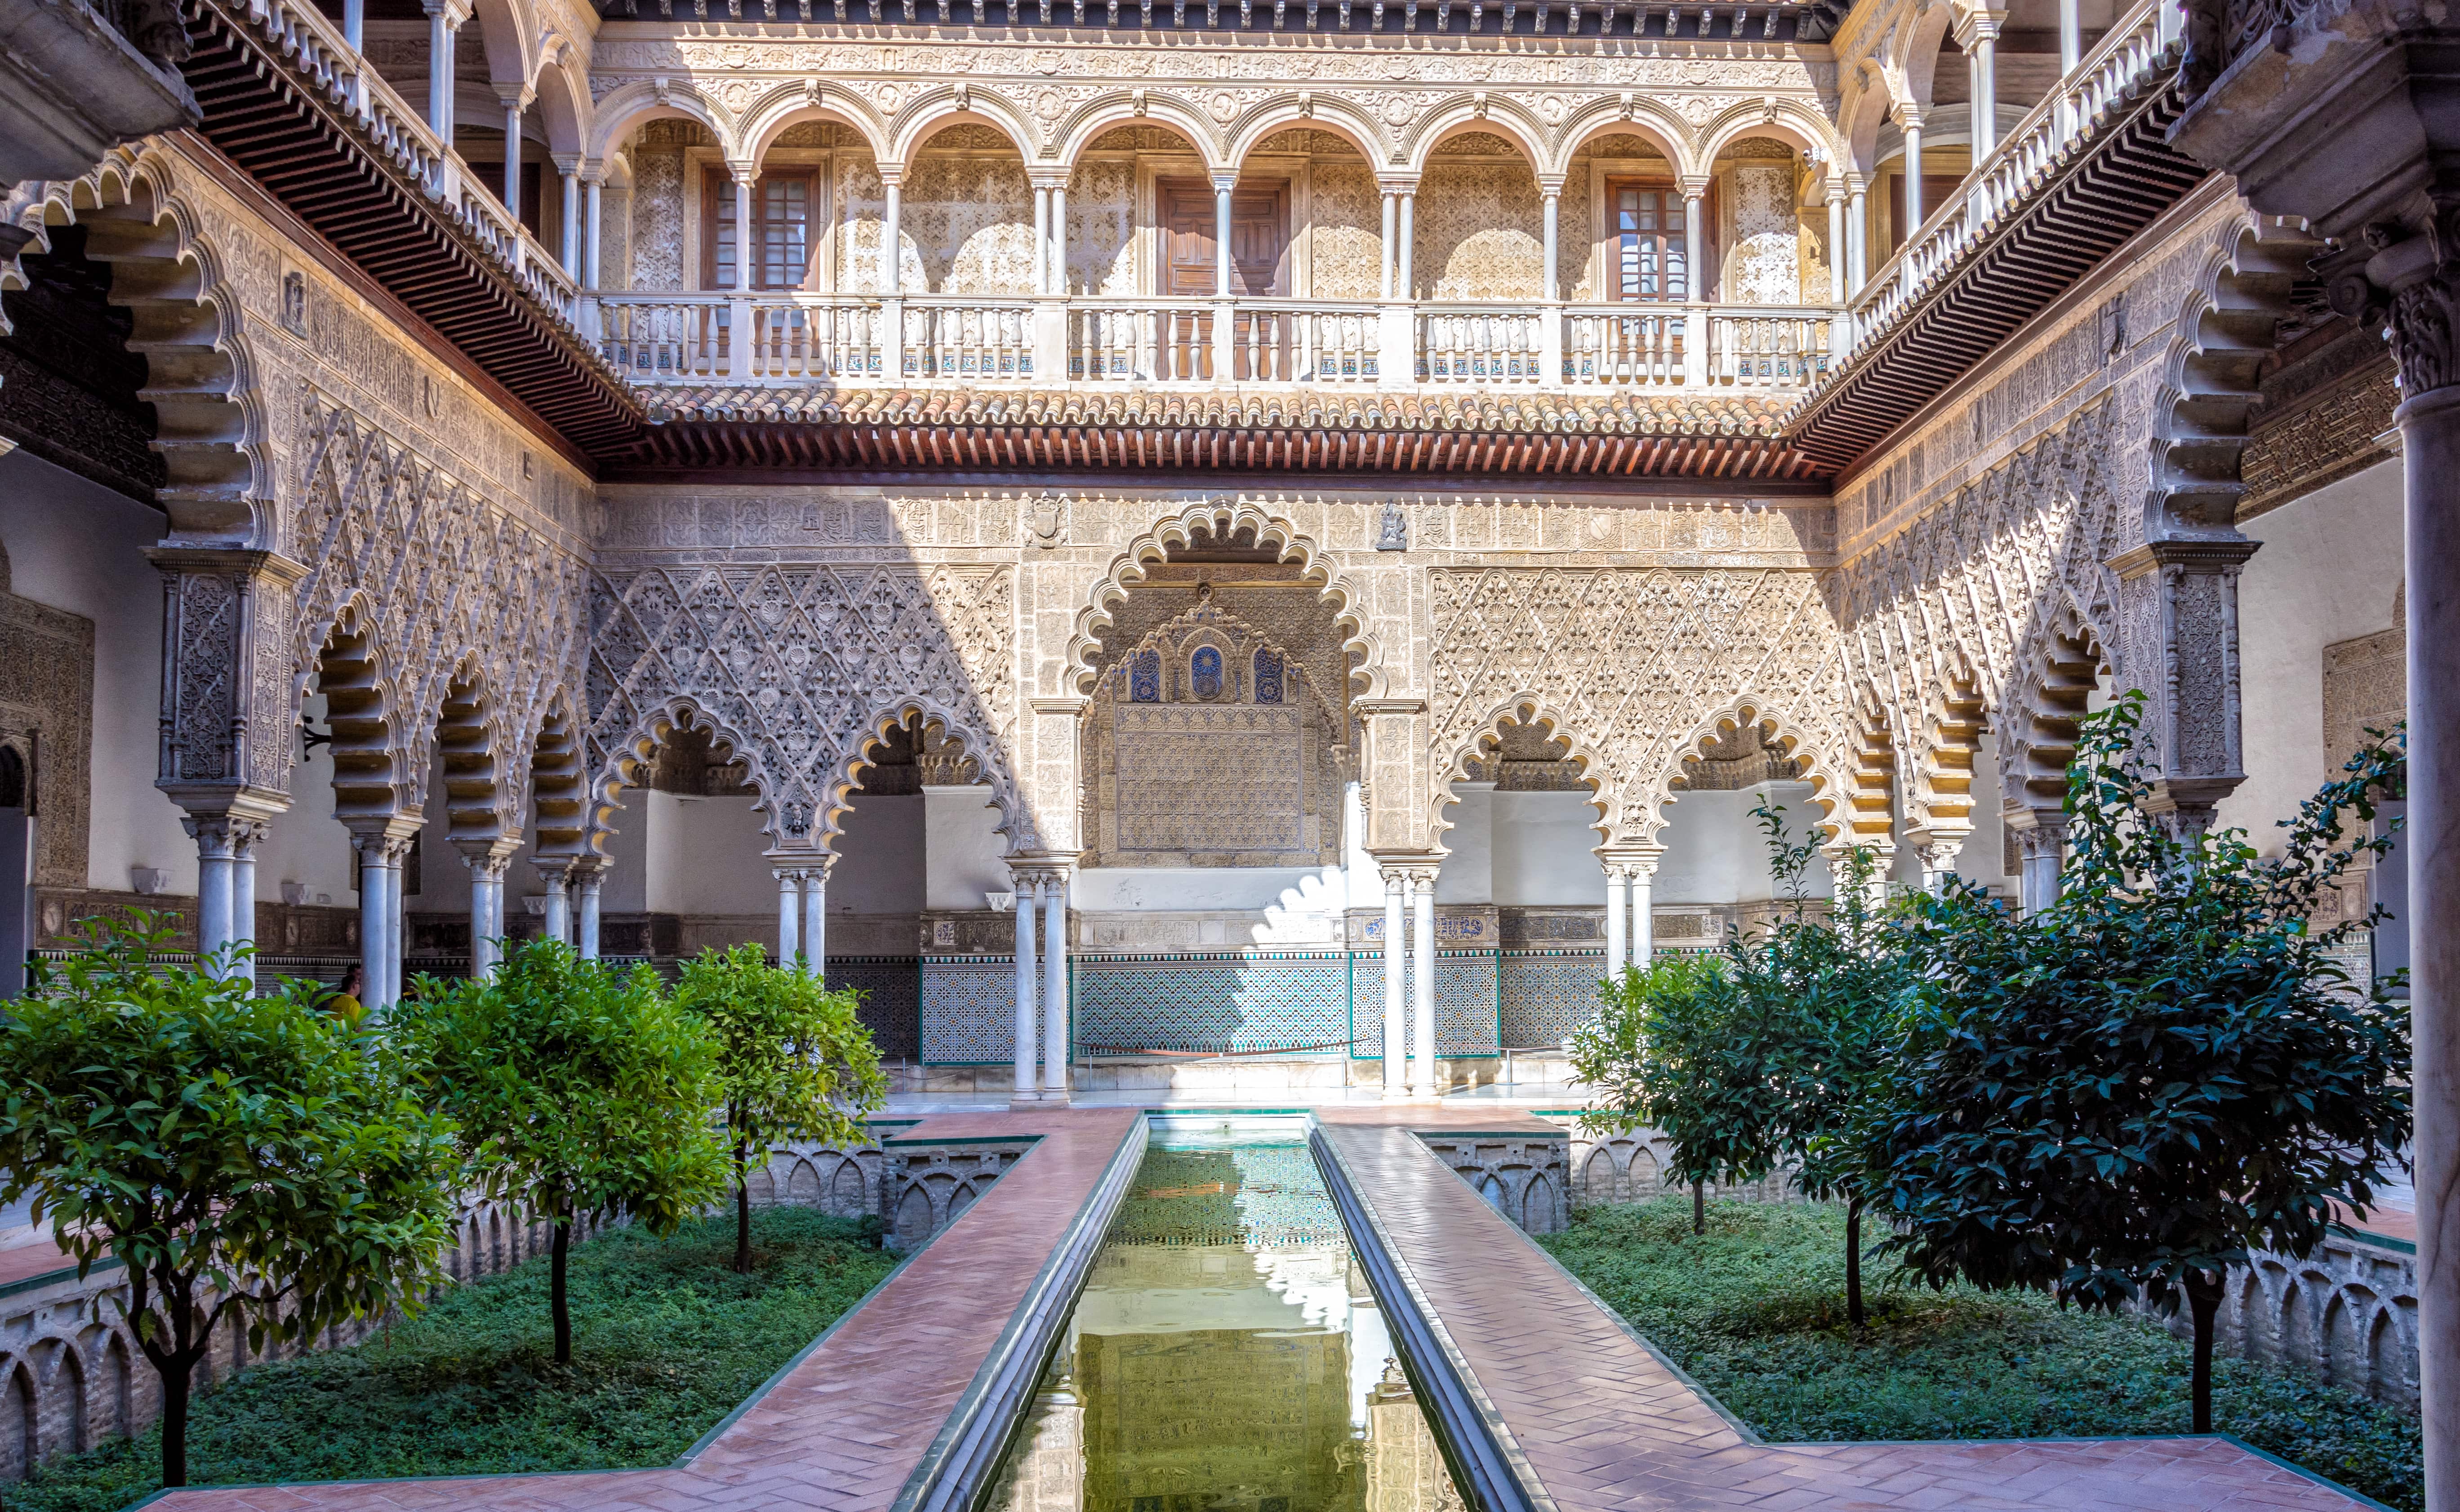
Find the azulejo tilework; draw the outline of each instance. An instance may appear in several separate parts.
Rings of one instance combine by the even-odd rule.
[[[919,1059],[921,1048],[920,1026],[921,980],[919,963],[914,957],[832,956],[826,964],[825,984],[834,991],[851,988],[863,994],[859,1011],[860,1021],[871,1033],[882,1059]]]
[[[925,956],[921,959],[920,1039],[923,1062],[944,1064],[1000,1063],[1014,1060],[1015,968],[1013,956]]]
[[[1499,1054],[1495,953],[1483,951],[1439,952],[1435,964],[1436,1012],[1436,1052],[1440,1058]],[[1384,970],[1380,953],[1353,954],[1353,1058],[1380,1060],[1383,1051]],[[1414,1049],[1414,1027],[1404,1019],[1404,1048]]]
[[[1599,983],[1604,972],[1604,957],[1601,950],[1503,951],[1498,959],[1501,1041],[1510,1048],[1556,1048],[1597,1009]]]
[[[1179,956],[1076,956],[1074,964],[1075,1042],[1079,1056],[1124,1055],[1147,1050],[1224,1052],[1307,1051],[1337,1053],[1349,1035],[1347,959],[1336,951]]]

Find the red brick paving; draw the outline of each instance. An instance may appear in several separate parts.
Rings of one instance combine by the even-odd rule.
[[[2364,1504],[2219,1438],[1753,1446],[1406,1129],[1517,1126],[1444,1111],[1398,1110],[1389,1124],[1372,1110],[1343,1110],[1319,1118],[1444,1330],[1560,1512],[1719,1508],[1771,1512],[1921,1512],[1942,1507],[1985,1512],[2352,1512]]]
[[[456,1512],[577,1512],[582,1509],[700,1512],[704,1509],[807,1509],[811,1512],[879,1512],[892,1502],[1140,1113],[1126,1109],[937,1116],[899,1134],[901,1142],[1039,1133],[1044,1138],[937,1240],[690,1462],[684,1467],[571,1474],[332,1483],[264,1488],[194,1488],[166,1494],[149,1505],[171,1512],[390,1512],[393,1509],[453,1509]]]

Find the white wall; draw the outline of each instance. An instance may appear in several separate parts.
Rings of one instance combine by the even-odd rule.
[[[996,830],[1001,818],[986,785],[924,788],[922,841],[925,856],[922,906],[932,910],[977,911],[986,907],[986,893],[1010,891],[1010,879],[1004,860],[1006,842]]]
[[[256,896],[260,902],[279,902],[285,881],[304,884],[308,904],[349,908],[356,904],[356,879],[349,832],[334,816],[333,768],[329,746],[318,746],[291,772],[292,808],[271,821],[257,851]],[[324,697],[311,693],[303,705],[303,717],[319,731],[329,730]]]
[[[688,797],[638,789],[626,801],[636,799],[645,817],[648,845],[643,861],[646,909],[649,912],[705,915],[776,914],[778,893],[771,863],[762,856],[769,844],[752,797]]]
[[[1800,839],[1818,816],[1809,783],[1780,783],[1739,792],[1703,791],[1682,793],[1665,809],[1666,824],[1659,838],[1667,849],[1654,879],[1652,904],[1716,904],[1767,901],[1775,896],[1775,883],[1768,863],[1765,840],[1750,810],[1764,798],[1784,809],[1789,834]],[[1825,861],[1813,861],[1808,881],[1810,895],[1826,897],[1831,891]]]
[[[1437,874],[1435,897],[1438,904],[1483,904],[1493,902],[1495,790],[1492,782],[1463,782],[1453,785],[1453,801],[1443,813],[1451,828],[1443,831],[1440,838],[1447,850]]]
[[[1493,902],[1502,906],[1580,905],[1603,907],[1604,872],[1596,853],[1598,812],[1588,792],[1497,792],[1493,795]]]
[[[841,830],[832,845],[838,858],[830,872],[826,894],[830,913],[905,914],[921,912],[926,905],[927,797],[917,795],[861,797],[840,819]]]
[[[162,514],[19,451],[0,456],[0,546],[10,556],[14,594],[95,621],[95,663],[92,725],[90,827],[86,886],[117,892],[130,889],[132,867],[166,871],[168,892],[194,895],[198,860],[176,806],[155,787],[159,741],[161,581],[143,550],[160,539],[166,525]]]
[[[1975,756],[1973,830],[1953,862],[1956,874],[1986,886],[1996,886],[2014,892],[2020,879],[2004,872],[2006,851],[2003,788],[2000,776],[1998,733],[1995,728],[1986,730],[1980,739]],[[1902,859],[1911,861],[1910,881],[1919,885],[1919,856],[1905,845]],[[1896,874],[1908,876],[1901,867]]]
[[[2246,780],[2218,808],[2219,826],[2244,829],[2259,850],[2278,851],[2279,819],[2288,818],[2352,753],[2322,749],[2322,648],[2327,644],[2390,628],[2404,574],[2402,463],[2396,457],[2253,519],[2243,532],[2264,543],[2243,569],[2238,589]]]

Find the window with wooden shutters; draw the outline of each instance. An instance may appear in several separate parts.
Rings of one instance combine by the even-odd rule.
[[[815,175],[811,170],[787,170],[761,175],[753,188],[752,286],[756,289],[793,289],[806,286],[810,277]],[[721,170],[704,172],[703,257],[704,287],[724,290],[735,286],[736,260],[742,241],[737,232],[735,185]]]
[[[1686,241],[1684,196],[1677,186],[1638,180],[1609,179],[1607,186],[1609,217],[1609,252],[1608,285],[1616,301],[1680,302],[1691,298],[1692,256]]]

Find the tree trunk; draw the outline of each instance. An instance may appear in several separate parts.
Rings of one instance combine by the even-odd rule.
[[[571,1326],[568,1303],[567,1279],[571,1219],[566,1215],[554,1220],[551,1258],[551,1309],[554,1331],[554,1361],[559,1364],[569,1364],[571,1359]]]
[[[737,1273],[748,1275],[753,1271],[751,1233],[751,1212],[748,1194],[747,1148],[739,1139],[734,1145],[733,1156],[737,1189],[736,1194],[737,1242],[733,1268]]]
[[[180,1487],[187,1484],[187,1432],[194,1361],[190,1360],[160,1372],[163,1396],[160,1412],[162,1480],[164,1487]]]
[[[1849,1199],[1846,1225],[1846,1276],[1850,1323],[1856,1328],[1868,1326],[1861,1279],[1861,1226],[1862,1199],[1856,1197]]]
[[[2223,1295],[2223,1276],[2197,1268],[2186,1271],[2185,1286],[2194,1325],[2192,1378],[2193,1432],[2199,1435],[2213,1432],[2211,1402],[2213,1346],[2216,1316]]]
[[[1705,1235],[1705,1181],[1695,1180],[1693,1184],[1694,1210],[1694,1230],[1695,1236]]]

